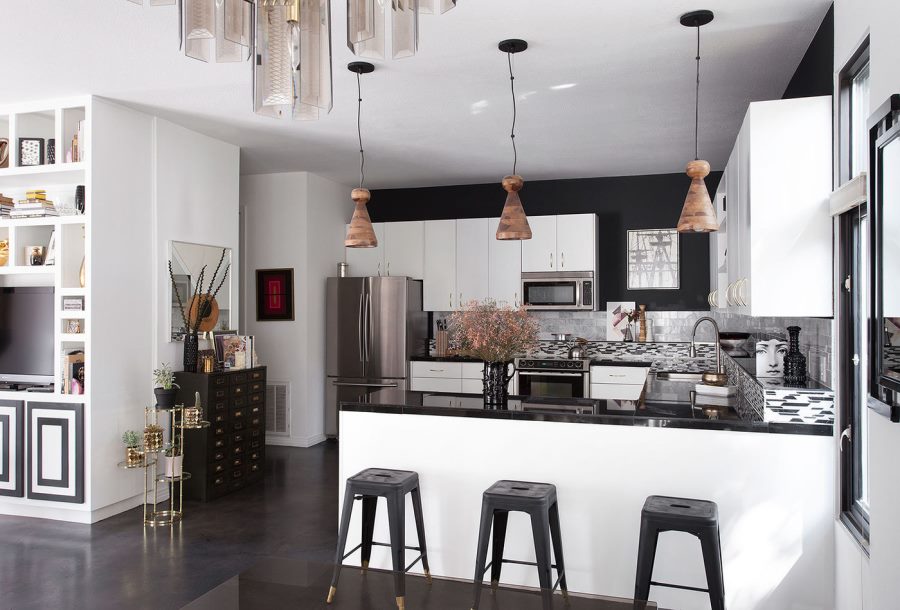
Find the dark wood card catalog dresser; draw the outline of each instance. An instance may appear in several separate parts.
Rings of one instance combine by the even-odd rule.
[[[176,381],[180,387],[176,399],[188,406],[194,404],[195,392],[199,392],[203,410],[203,419],[210,421],[210,427],[203,429],[186,431],[184,470],[192,474],[183,486],[188,499],[208,501],[262,480],[265,470],[266,366],[248,369],[210,373],[212,374],[176,372]]]

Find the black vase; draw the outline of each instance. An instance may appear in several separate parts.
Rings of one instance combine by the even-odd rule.
[[[156,407],[160,409],[171,408],[175,406],[175,403],[177,391],[175,388],[169,389],[159,387],[154,389],[156,400]]]
[[[197,368],[199,348],[199,340],[197,332],[188,332],[184,338],[183,369],[187,372],[196,372]]]
[[[85,185],[77,185],[75,193],[75,207],[76,211],[80,214],[84,214],[85,210]]]
[[[513,376],[513,372],[509,372],[512,362],[484,362],[483,385],[484,405],[491,408],[506,408],[508,401],[508,385]]]
[[[787,353],[784,358],[784,377],[785,385],[796,387],[803,386],[807,383],[807,364],[806,357],[800,352],[799,343],[799,335],[801,328],[797,326],[791,326],[787,328],[789,336],[789,348]]]

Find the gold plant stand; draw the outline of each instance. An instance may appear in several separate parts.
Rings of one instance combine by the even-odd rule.
[[[184,457],[184,430],[210,427],[210,421],[201,421],[194,425],[184,425],[184,404],[169,408],[145,407],[145,427],[150,424],[157,424],[161,413],[163,422],[168,415],[170,435],[170,441],[157,450],[144,450],[143,464],[129,465],[125,461],[118,463],[119,467],[127,469],[144,469],[144,479],[143,524],[152,527],[170,525],[180,522],[183,517],[183,482],[191,478],[191,474],[182,469],[181,476],[168,476],[157,471],[160,455],[171,449],[176,448],[180,456]],[[168,488],[168,501],[159,501],[160,482],[163,484],[162,490]]]

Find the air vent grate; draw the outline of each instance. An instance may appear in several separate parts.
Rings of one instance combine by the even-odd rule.
[[[266,392],[266,431],[267,435],[279,436],[290,436],[290,424],[288,414],[288,409],[289,387],[287,383],[275,382],[267,383]]]

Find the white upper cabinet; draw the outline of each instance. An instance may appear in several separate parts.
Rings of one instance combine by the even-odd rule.
[[[372,223],[378,244],[375,248],[345,248],[346,256],[346,261],[349,266],[349,275],[356,277],[384,275],[385,233],[385,223]]]
[[[428,311],[449,311],[458,308],[458,300],[456,292],[457,263],[456,256],[456,220],[440,220],[436,221],[424,221],[424,241],[423,310]]]
[[[500,304],[504,304],[514,307],[518,307],[520,302],[522,259],[522,240],[496,240],[496,229],[499,223],[500,218],[491,218],[490,222],[488,242],[489,240],[489,296]]]
[[[407,222],[392,222],[384,223],[384,265],[382,274],[392,276],[406,276],[416,279],[423,279],[424,273],[424,239],[425,225],[424,221],[409,221]]]
[[[455,306],[457,307],[471,300],[483,300],[489,297],[489,253],[490,241],[492,237],[489,218],[477,218],[473,219],[460,219],[456,221],[456,288],[457,294]]]
[[[542,272],[557,271],[557,216],[529,216],[528,221],[532,231],[532,239],[522,241],[522,272]]]
[[[593,214],[573,214],[556,216],[556,246],[557,254],[556,271],[594,271],[596,266],[596,229],[597,217]]]
[[[751,103],[726,169],[727,181],[727,286],[719,285],[719,304],[734,312],[755,316],[802,317],[831,317],[833,313],[832,271],[832,224],[828,204],[832,183],[832,105],[830,96]]]

